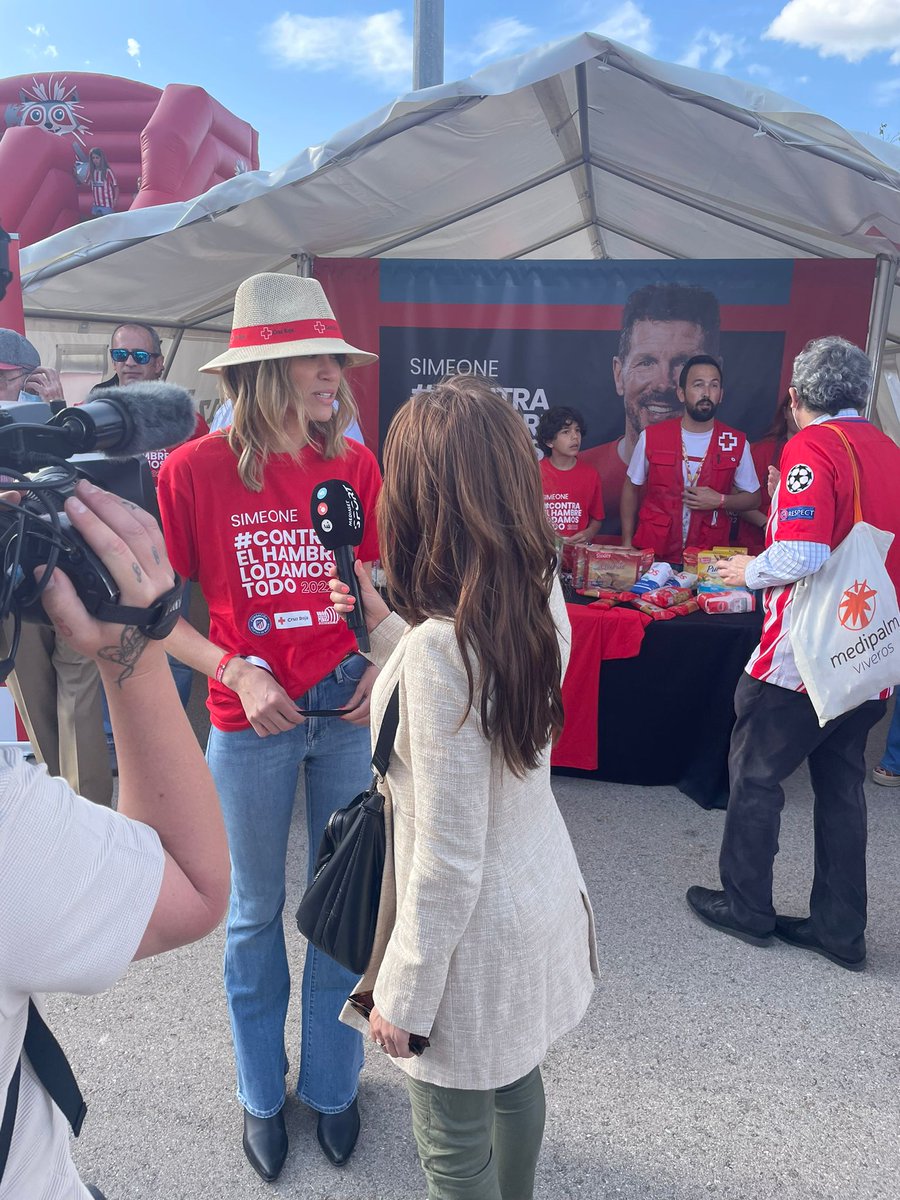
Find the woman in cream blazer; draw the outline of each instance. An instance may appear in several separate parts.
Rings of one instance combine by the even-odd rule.
[[[379,516],[382,557],[394,614],[360,574],[362,599],[375,662],[382,668],[371,699],[373,740],[394,687],[399,685],[399,724],[384,788],[389,847],[374,954],[358,990],[375,992],[368,1032],[408,1075],[414,1130],[431,1197],[518,1200],[530,1198],[545,1116],[539,1065],[552,1042],[578,1024],[591,998],[597,968],[593,917],[573,847],[550,787],[550,741],[561,726],[560,682],[569,651],[569,626],[554,570],[555,542],[545,517],[538,465],[523,423],[507,403],[474,377],[457,377],[411,399],[397,415],[385,443],[385,482]],[[332,580],[332,603],[345,614],[352,604],[344,584]],[[409,1034],[425,1035],[431,1043],[419,1056],[410,1052]],[[342,1019],[360,1021],[348,1006]]]

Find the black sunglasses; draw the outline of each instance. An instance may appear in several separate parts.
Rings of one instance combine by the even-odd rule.
[[[139,349],[131,350],[122,348],[110,349],[110,355],[113,361],[117,363],[124,363],[128,360],[129,356],[133,358],[136,363],[140,365],[146,365],[156,354]]]

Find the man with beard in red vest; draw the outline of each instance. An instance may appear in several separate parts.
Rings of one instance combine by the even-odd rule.
[[[628,469],[621,500],[622,545],[652,549],[656,559],[681,564],[685,545],[707,550],[726,543],[730,533],[730,513],[748,511],[759,504],[759,485],[745,434],[719,422],[715,415],[724,394],[721,365],[710,355],[697,355],[686,361],[679,378],[677,396],[684,409],[682,416],[647,427],[640,435]]]

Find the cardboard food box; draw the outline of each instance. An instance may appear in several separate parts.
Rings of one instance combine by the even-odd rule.
[[[713,587],[725,589],[730,586],[722,581],[716,569],[716,562],[720,559],[748,553],[745,547],[716,547],[711,550],[704,550],[699,552],[697,558],[697,571],[699,579],[699,587],[708,590]]]
[[[591,544],[586,547],[584,588],[589,589],[609,588],[619,591],[625,591],[631,588],[651,565],[653,561],[653,550]]]

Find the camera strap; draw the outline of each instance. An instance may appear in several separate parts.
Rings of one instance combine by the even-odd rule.
[[[28,1017],[22,1052],[27,1054],[35,1074],[48,1094],[65,1116],[75,1136],[79,1135],[87,1111],[87,1107],[65,1054],[38,1011],[33,1001],[29,1000]],[[6,1103],[0,1130],[0,1183],[3,1177],[12,1141],[19,1095],[22,1060],[20,1056],[8,1088]]]

